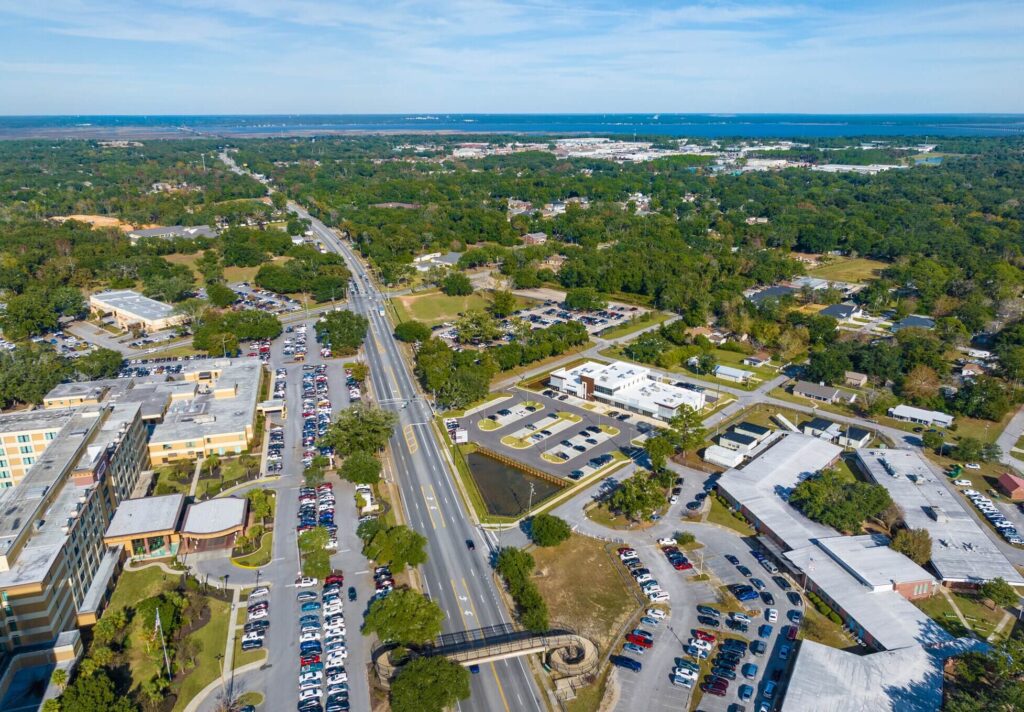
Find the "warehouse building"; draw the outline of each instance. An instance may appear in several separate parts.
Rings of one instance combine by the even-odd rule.
[[[146,297],[133,290],[112,290],[91,295],[89,301],[90,309],[102,316],[110,315],[120,328],[129,330],[135,327],[150,332],[170,328],[185,322],[185,316],[177,313],[171,305]]]

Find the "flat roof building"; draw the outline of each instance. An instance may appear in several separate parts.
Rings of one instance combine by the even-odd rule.
[[[797,381],[793,387],[793,394],[798,396],[825,403],[846,402],[852,402],[856,400],[856,395],[851,393],[845,393],[841,390],[832,386],[821,385],[805,381]]]
[[[59,433],[73,416],[75,412],[69,408],[59,411],[38,410],[0,414],[0,490],[12,487],[20,482]]]
[[[132,559],[160,558],[177,554],[180,538],[178,531],[185,499],[181,494],[168,495],[125,500],[121,502],[103,536],[104,542],[108,547],[123,546]]]
[[[717,365],[713,371],[713,375],[724,380],[745,384],[753,377],[753,373],[738,368],[722,365]]]
[[[140,239],[151,238],[165,239],[186,238],[214,238],[218,237],[217,231],[208,225],[188,226],[175,225],[171,226],[149,228],[133,230],[128,233],[129,240],[135,245]]]
[[[136,326],[149,331],[157,331],[179,325],[185,321],[185,315],[175,313],[171,305],[148,298],[133,290],[112,290],[93,294],[89,299],[90,309],[99,313],[112,315],[119,327],[126,329]]]
[[[649,368],[624,362],[605,364],[589,361],[569,369],[558,369],[550,374],[548,383],[552,388],[588,400],[598,400],[620,408],[663,420],[667,420],[675,416],[683,406],[699,411],[706,405],[706,396],[701,392],[654,380]]]
[[[943,696],[942,657],[918,645],[862,656],[805,639],[801,642],[780,712],[937,712],[941,709]]]
[[[245,531],[248,508],[248,501],[244,498],[230,496],[211,499],[193,504],[188,507],[180,532],[184,549],[190,552],[229,548],[233,546],[237,536]]]
[[[953,494],[923,457],[913,450],[897,449],[860,449],[855,451],[855,461],[859,469],[871,480],[885,487],[895,503],[902,509],[905,523],[911,529],[927,529],[933,539],[931,564],[946,585],[976,586],[999,576],[1013,585],[1024,585],[1024,579],[964,507],[961,499]]]
[[[762,444],[747,463],[724,472],[718,481],[718,490],[751,521],[757,530],[776,542],[784,551],[808,545],[812,539],[836,535],[833,529],[809,520],[787,502],[789,493],[802,481],[834,463],[842,451],[839,447],[821,439],[802,434],[779,431],[775,433]]]
[[[120,499],[135,486],[145,460],[145,431],[137,404],[111,405],[91,405],[65,411],[42,411],[53,417],[64,417],[63,426],[17,485],[0,491],[0,594],[7,608],[0,622],[0,651],[14,652],[25,646],[53,645],[60,633],[94,622],[106,597],[121,551],[105,549],[101,538]]]
[[[194,459],[215,453],[219,455],[238,454],[248,449],[253,439],[262,372],[262,365],[257,359],[215,359],[191,365],[181,375],[183,380],[168,381],[157,385],[156,390],[170,401],[161,421],[154,426],[150,437],[149,450],[151,463],[155,466],[182,459]]]

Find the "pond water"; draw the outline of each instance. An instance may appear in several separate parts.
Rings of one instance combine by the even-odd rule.
[[[562,489],[556,485],[545,480],[531,476],[520,470],[478,453],[470,453],[466,458],[467,463],[483,499],[489,513],[496,515],[515,517],[527,511],[530,498],[530,483],[534,485],[533,506]]]

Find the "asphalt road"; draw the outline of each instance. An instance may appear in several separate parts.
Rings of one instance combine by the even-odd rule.
[[[370,319],[370,328],[365,348],[374,397],[381,406],[397,412],[400,420],[390,444],[398,483],[411,527],[427,536],[429,561],[419,568],[425,591],[446,613],[444,631],[451,632],[510,622],[492,577],[483,536],[472,525],[454,488],[451,473],[432,425],[432,410],[419,391],[393,337],[391,325],[383,314],[384,298],[370,280],[366,270],[347,245],[318,220],[293,202],[288,206],[301,217],[310,219],[312,232],[330,249],[344,256],[359,290],[349,295],[349,309]],[[526,664],[520,658],[481,666],[480,674],[472,676],[472,697],[460,705],[460,710],[509,711],[542,710],[544,706]],[[468,550],[467,539],[480,544],[475,551]]]

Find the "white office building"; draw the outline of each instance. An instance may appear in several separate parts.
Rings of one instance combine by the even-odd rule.
[[[680,407],[685,406],[699,411],[706,405],[704,393],[656,381],[647,367],[621,362],[603,364],[588,361],[572,368],[556,370],[549,375],[549,387],[586,400],[595,400],[624,409],[667,421],[678,413]]]

